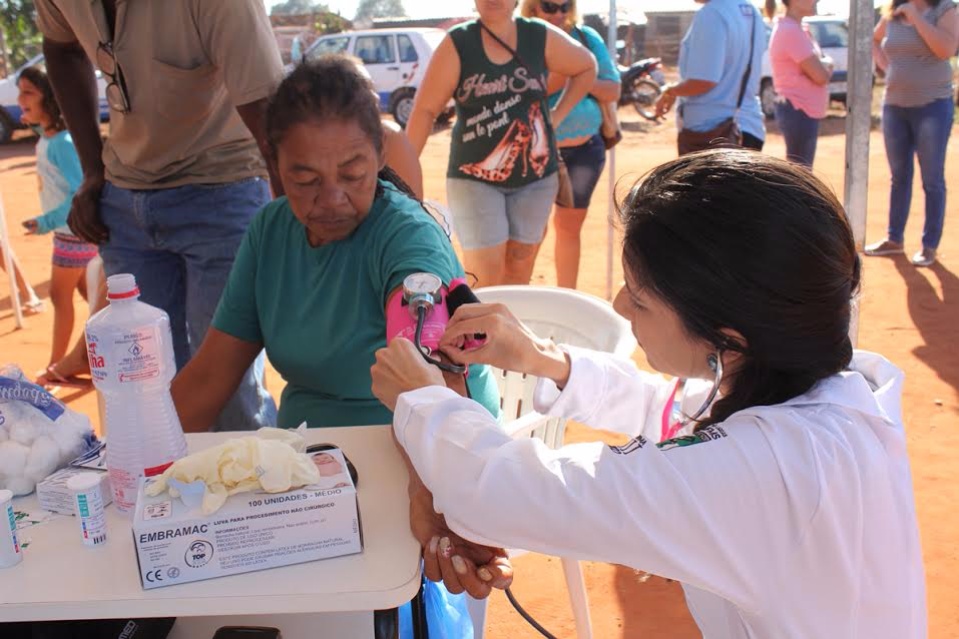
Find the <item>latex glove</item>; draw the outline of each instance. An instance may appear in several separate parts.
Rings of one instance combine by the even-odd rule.
[[[261,489],[269,493],[277,493],[319,482],[319,472],[309,456],[296,450],[305,447],[302,437],[294,432],[279,433],[279,429],[268,428],[259,430],[256,435],[231,439],[178,460],[144,490],[148,496],[155,496],[168,489],[175,498],[180,495],[169,484],[170,478],[186,484],[201,480],[205,486],[201,509],[205,516],[216,512],[230,495]]]

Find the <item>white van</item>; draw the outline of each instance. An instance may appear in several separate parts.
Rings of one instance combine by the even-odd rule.
[[[321,36],[303,54],[303,59],[310,60],[326,54],[347,53],[360,59],[369,73],[376,91],[380,98],[380,107],[382,111],[391,113],[398,124],[405,127],[411,113],[416,89],[420,86],[431,56],[447,33],[443,30],[431,28],[395,28],[346,32]],[[440,118],[448,120],[452,115],[451,108]]]

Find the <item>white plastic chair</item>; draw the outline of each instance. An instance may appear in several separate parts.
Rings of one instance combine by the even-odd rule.
[[[609,303],[590,295],[564,288],[524,286],[498,286],[476,289],[476,296],[484,303],[503,303],[519,319],[540,337],[550,337],[553,341],[631,357],[637,345],[628,322],[617,314]],[[566,419],[543,416],[533,410],[533,392],[537,381],[536,377],[495,369],[494,373],[499,387],[505,430],[514,438],[537,437],[552,449],[563,446]],[[592,634],[585,582],[579,561],[572,558],[561,558],[578,639],[592,639]],[[471,606],[476,638],[482,639],[485,619],[485,600]]]

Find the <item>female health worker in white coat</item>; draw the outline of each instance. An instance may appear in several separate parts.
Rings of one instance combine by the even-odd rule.
[[[924,577],[900,404],[902,373],[882,356],[852,349],[848,334],[852,304],[860,283],[860,260],[841,204],[824,184],[802,167],[747,150],[717,150],[686,156],[656,168],[635,186],[622,206],[625,284],[613,306],[628,319],[652,369],[688,381],[679,391],[676,382],[637,369],[632,361],[539,339],[500,305],[465,305],[456,312],[443,339],[444,351],[459,363],[479,362],[538,376],[535,410],[634,436],[628,445],[578,444],[551,451],[536,439],[511,440],[483,407],[445,388],[439,370],[426,364],[409,342],[397,340],[376,355],[372,390],[394,412],[395,437],[451,529],[472,542],[626,565],[682,582],[690,610],[707,639],[920,639],[926,636]],[[485,581],[497,585],[489,571],[466,561],[442,539],[426,562],[430,576],[471,592]],[[476,351],[460,351],[464,336],[485,332],[488,342]]]

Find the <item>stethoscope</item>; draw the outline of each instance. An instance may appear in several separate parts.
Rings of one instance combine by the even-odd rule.
[[[685,400],[688,378],[679,378],[671,396],[671,400],[667,402],[662,419],[661,442],[674,438],[676,434],[688,425],[699,420],[706,412],[714,402],[718,394],[723,377],[724,370],[720,350],[707,356],[707,363],[714,374],[712,387],[707,397],[696,411],[689,416],[682,412],[682,405]]]

